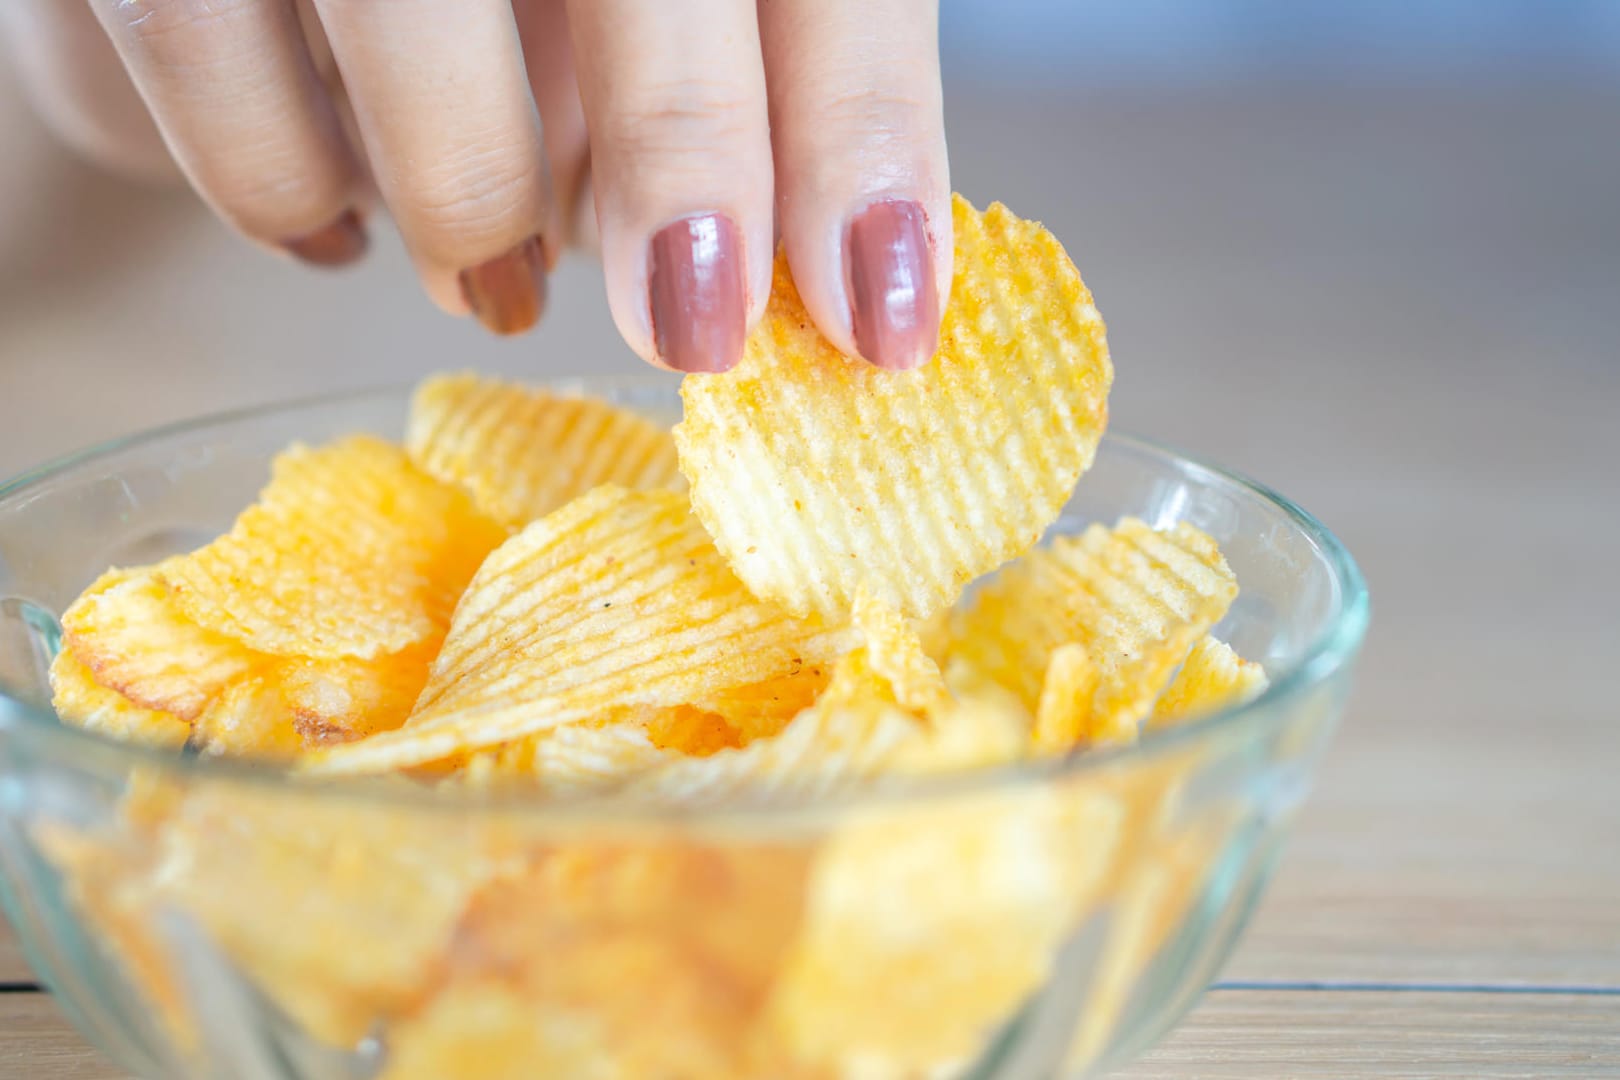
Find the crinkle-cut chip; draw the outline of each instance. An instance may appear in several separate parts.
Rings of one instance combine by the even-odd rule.
[[[943,710],[951,698],[938,666],[926,653],[919,635],[904,615],[863,586],[857,592],[853,612],[853,624],[864,638],[868,663],[876,675],[887,681],[894,701],[908,710],[925,715],[932,715]]]
[[[138,707],[120,694],[97,683],[92,671],[67,650],[63,650],[53,660],[49,675],[53,693],[52,704],[60,719],[89,731],[123,741],[167,749],[179,749],[191,736],[191,726],[170,713]]]
[[[1236,581],[1213,539],[1190,525],[1178,524],[1160,533],[1128,517],[1111,530],[1095,524],[1078,537],[1057,537],[1049,546],[1028,553],[977,591],[972,603],[955,615],[950,652],[1017,693],[1031,710],[1038,707],[1042,683],[1053,651],[1069,641],[1081,644],[1100,673],[1088,725],[1095,743],[1129,742],[1183,658],[1226,611],[1237,591]]]
[[[409,1009],[431,986],[455,924],[481,885],[521,863],[521,843],[495,823],[406,810],[397,805],[300,796],[279,789],[259,794],[238,786],[199,788],[180,805],[161,829],[158,864],[152,875],[153,902],[187,918],[202,936],[222,949],[238,972],[313,1036],[340,1045],[352,1045],[381,1020]]]
[[[366,660],[351,658],[324,661],[289,660],[278,669],[276,675],[296,727],[307,746],[350,741],[397,728],[405,722],[427,681],[430,665],[441,644],[437,635],[422,644],[403,651]]]
[[[1252,700],[1270,685],[1262,664],[1243,659],[1228,645],[1208,635],[1197,644],[1184,662],[1180,671],[1160,698],[1148,722],[1150,727],[1172,724],[1188,718]]]
[[[833,665],[827,662],[807,663],[801,663],[786,674],[757,683],[698,695],[691,703],[694,707],[721,716],[745,745],[756,739],[777,734],[797,715],[812,704],[828,684]]]
[[[491,555],[466,591],[415,712],[403,729],[313,754],[306,766],[315,773],[364,772],[416,765],[513,740],[567,723],[596,719],[609,709],[638,706],[673,707],[791,673],[806,664],[826,663],[846,648],[849,632],[790,616],[775,606],[755,599],[729,569],[677,491],[631,491],[605,484],[528,527]]]
[[[830,685],[813,706],[802,713],[777,735],[757,739],[737,750],[723,750],[705,758],[679,758],[638,778],[623,789],[626,798],[689,803],[743,797],[763,799],[819,795],[885,772],[899,748],[921,737],[923,728],[915,717],[893,702],[887,683],[871,671],[864,645],[841,657]]]
[[[438,992],[422,1010],[389,1026],[387,1039],[389,1052],[379,1080],[445,1080],[454,1076],[484,1080],[529,1080],[536,1077],[567,1077],[582,1080],[615,1080],[620,1074],[613,1069],[608,1038],[589,1017],[536,1006],[520,986],[494,978],[450,984]]]
[[[886,763],[886,768],[893,773],[917,775],[959,772],[1003,766],[1026,758],[1030,742],[1030,728],[1026,714],[1019,703],[986,696],[955,699],[930,716],[926,730],[897,747]]]
[[[468,490],[481,510],[510,529],[518,529],[605,482],[635,489],[682,486],[674,445],[668,430],[631,411],[599,399],[562,396],[468,373],[432,377],[419,386],[413,399],[405,444],[412,459],[428,473]]]
[[[1094,731],[1091,726],[1094,699],[1100,680],[1100,673],[1084,646],[1077,642],[1070,642],[1056,648],[1050,656],[1038,701],[1032,735],[1035,748],[1040,752],[1061,754],[1094,741],[1106,733]]]
[[[657,747],[690,756],[705,757],[723,749],[733,749],[742,746],[742,736],[719,714],[685,705],[655,712],[646,717],[645,726],[649,739]]]
[[[1112,373],[1102,320],[1075,267],[1051,233],[995,204],[981,214],[958,196],[954,201],[955,268],[937,356],[921,369],[895,374],[843,355],[820,335],[799,298],[784,257],[778,259],[768,315],[749,339],[741,364],[723,377],[686,378],[682,386],[686,416],[673,432],[694,508],[738,574],[756,594],[799,614],[846,615],[862,582],[909,616],[925,617],[952,602],[968,582],[1029,548],[1056,518],[1082,472],[1090,465],[1106,423]]]
[[[673,752],[654,744],[644,723],[632,717],[600,723],[569,724],[520,739],[510,744],[474,755],[460,778],[475,786],[523,786],[554,794],[579,794],[609,789],[672,759]]]
[[[263,659],[231,638],[199,627],[184,616],[155,569],[108,570],[67,609],[62,618],[65,648],[94,673],[95,680],[141,707],[171,714],[185,721],[195,720],[227,685],[257,669]]]
[[[232,637],[261,653],[314,659],[367,658],[412,648],[442,633],[461,592],[487,554],[504,539],[505,530],[477,510],[468,494],[417,469],[402,449],[372,436],[354,435],[318,450],[295,446],[275,459],[270,483],[226,535],[192,554],[163,563],[159,576],[173,588],[179,609],[199,626]]]
[[[200,753],[212,756],[235,756],[285,760],[293,758],[304,750],[304,742],[293,721],[292,713],[279,687],[264,677],[251,677],[233,684],[221,692],[196,721],[193,742]]]
[[[994,1034],[1051,975],[1057,954],[1102,883],[1117,842],[1120,810],[1112,798],[1075,788],[1046,787],[1038,791],[1003,792],[868,812],[842,826],[819,852],[812,877],[803,935],[785,967],[768,1010],[772,1025],[802,1063],[827,1069],[830,1075],[951,1076],[985,1050]]]

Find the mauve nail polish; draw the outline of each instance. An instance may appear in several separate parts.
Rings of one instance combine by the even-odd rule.
[[[704,214],[681,219],[660,229],[651,240],[649,255],[649,299],[656,350],[660,360],[675,370],[690,373],[726,372],[741,359],[746,331],[746,302],[739,231],[730,218],[717,214]]]
[[[848,280],[855,340],[860,354],[877,367],[894,370],[912,369],[930,360],[938,346],[940,314],[925,213],[917,201],[887,200],[870,205],[850,222],[847,236]]]
[[[461,272],[458,279],[463,296],[472,312],[486,328],[499,335],[518,334],[534,326],[543,312],[548,293],[545,255],[540,237],[534,236],[502,255]]]
[[[342,267],[359,260],[368,248],[368,236],[357,212],[351,209],[346,211],[330,224],[309,234],[283,241],[282,247],[299,259],[311,265],[326,268]]]

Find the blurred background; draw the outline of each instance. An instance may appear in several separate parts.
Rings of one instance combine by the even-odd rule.
[[[945,0],[942,32],[954,184],[977,203],[997,199],[1052,226],[1081,267],[1109,324],[1116,365],[1115,423],[1241,468],[1295,497],[1345,537],[1370,576],[1376,612],[1361,689],[1325,782],[1313,838],[1278,888],[1308,934],[1312,920],[1349,919],[1370,936],[1400,934],[1399,911],[1378,922],[1388,879],[1337,877],[1334,909],[1307,903],[1317,878],[1367,855],[1360,828],[1374,819],[1421,822],[1436,805],[1488,801],[1451,854],[1494,866],[1493,821],[1539,814],[1560,845],[1613,844],[1612,819],[1558,800],[1564,778],[1534,750],[1554,744],[1578,758],[1620,760],[1611,695],[1620,576],[1609,548],[1620,520],[1620,4],[1609,0],[1366,0],[1350,5],[1271,0]],[[468,366],[526,375],[637,370],[638,363],[613,333],[595,267],[578,261],[562,270],[541,332],[500,342],[431,308],[391,238],[357,271],[323,276],[252,249],[211,220],[185,191],[140,190],[98,175],[53,147],[0,72],[0,475],[109,436],[224,407]],[[1378,856],[1446,888],[1431,845],[1405,861],[1398,838]],[[1534,873],[1541,845],[1519,853],[1504,888]]]
[[[1050,225],[1076,258],[1108,320],[1117,365],[1116,424],[1176,442],[1266,479],[1342,529],[1378,584],[1385,560],[1436,559],[1432,574],[1411,574],[1412,595],[1381,600],[1533,616],[1551,584],[1527,578],[1523,595],[1443,590],[1450,572],[1490,573],[1493,536],[1522,531],[1516,551],[1558,551],[1558,537],[1615,501],[1620,382],[1620,4],[1609,0],[1365,0],[1354,5],[1251,0],[945,0],[942,31],[954,184],[977,203],[997,199]],[[638,369],[611,327],[596,267],[578,260],[562,269],[541,331],[503,342],[436,311],[418,291],[398,243],[380,229],[374,254],[358,271],[320,275],[247,246],[214,222],[185,190],[148,190],[101,175],[56,147],[29,113],[0,57],[0,476],[92,441],[218,408],[466,366],[533,375]],[[1458,503],[1483,485],[1516,492],[1489,521],[1460,519]]]

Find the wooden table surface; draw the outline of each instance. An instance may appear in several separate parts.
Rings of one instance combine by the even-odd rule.
[[[1189,446],[1267,480],[1325,518],[1360,558],[1374,593],[1375,619],[1352,706],[1261,912],[1217,986],[1170,1039],[1121,1077],[1620,1077],[1620,717],[1614,672],[1620,652],[1620,481],[1620,339],[1614,315],[1620,291],[1620,149],[1614,88],[1544,84],[1531,88],[1113,95],[1107,105],[957,91],[951,102],[957,187],[1045,218],[1069,244],[1108,316],[1119,372],[1115,422]],[[13,153],[0,178],[0,474],[85,442],[221,406],[463,365],[531,373],[634,369],[612,336],[588,265],[565,272],[555,288],[556,314],[536,338],[498,344],[427,309],[390,242],[358,274],[321,279],[230,242],[180,196],[122,189],[43,149],[27,122],[0,109],[0,139]],[[67,1027],[0,929],[0,1076],[64,1080],[118,1075]]]

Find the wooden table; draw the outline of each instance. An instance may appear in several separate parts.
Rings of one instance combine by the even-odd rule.
[[[1374,593],[1375,620],[1353,706],[1262,910],[1218,986],[1166,1043],[1121,1077],[1620,1077],[1620,707],[1616,706],[1620,579],[1620,342],[1614,314],[1620,291],[1620,153],[1612,88],[1540,86],[1534,89],[1331,93],[1239,91],[1087,103],[959,90],[951,100],[958,187],[1045,218],[1070,245],[1109,318],[1119,372],[1116,423],[1171,439],[1266,479],[1324,517],[1360,557]],[[125,191],[47,153],[28,155],[32,129],[13,116],[0,130],[18,165],[0,186],[0,474],[96,438],[226,405],[464,365],[523,372],[634,369],[612,336],[588,266],[563,274],[555,316],[537,338],[497,344],[427,309],[391,243],[357,275],[320,279],[234,245],[177,196]],[[63,1080],[116,1076],[65,1024],[0,931],[0,1076]]]

